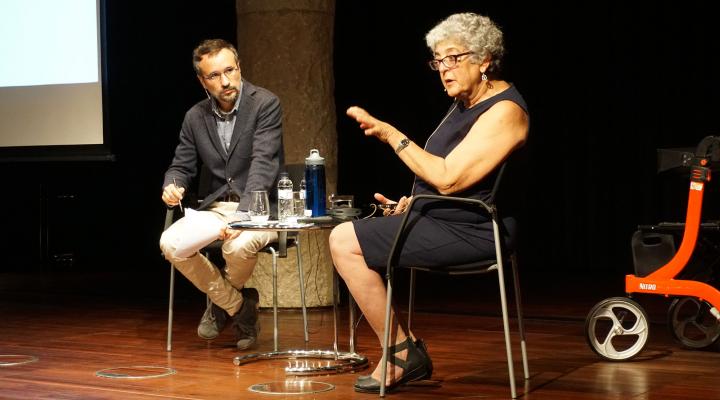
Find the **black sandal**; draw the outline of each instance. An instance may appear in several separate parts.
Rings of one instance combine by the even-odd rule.
[[[386,391],[391,391],[400,386],[407,383],[431,378],[433,368],[432,362],[427,353],[426,347],[423,341],[419,339],[415,342],[409,337],[399,344],[389,347],[388,352],[388,362],[403,369],[403,373],[401,377],[392,383],[386,386]],[[380,382],[368,375],[359,377],[354,384],[354,389],[356,392],[369,393],[379,393],[380,389]],[[406,360],[402,360],[393,355],[406,349],[408,350]]]

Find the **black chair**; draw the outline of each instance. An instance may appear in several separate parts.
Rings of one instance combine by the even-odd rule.
[[[484,274],[497,271],[506,348],[510,386],[512,399],[517,397],[515,379],[505,286],[504,269],[504,261],[510,259],[512,267],[515,297],[516,297],[517,315],[524,374],[525,380],[529,379],[529,374],[525,336],[522,315],[521,298],[515,253],[504,250],[504,242],[500,229],[502,222],[498,215],[497,207],[495,203],[496,195],[505,166],[503,165],[498,174],[490,197],[486,202],[474,199],[434,195],[417,195],[413,197],[405,213],[399,228],[388,259],[386,276],[387,280],[387,305],[385,317],[382,364],[380,384],[380,396],[384,397],[387,369],[388,349],[390,338],[390,326],[392,295],[392,281],[395,268],[406,268],[410,270],[410,290],[407,327],[408,331],[411,327],[415,293],[415,275],[418,270],[447,275],[461,275]],[[495,246],[495,257],[487,260],[480,260],[470,264],[446,266],[440,270],[421,267],[405,267],[393,266],[402,248],[398,243],[403,243],[412,228],[407,222],[414,206],[421,200],[437,200],[475,206],[487,213],[492,218]]]
[[[278,241],[269,244],[259,251],[272,255],[273,317],[273,329],[274,351],[279,351],[279,344],[277,284],[277,259],[287,257],[287,248],[296,248],[296,254],[303,318],[304,337],[305,343],[309,342],[307,315],[305,299],[304,269],[303,271],[299,235],[289,236],[287,232],[278,232]],[[172,351],[172,334],[174,299],[175,268],[171,263],[170,269],[168,321],[166,351]],[[223,257],[213,257],[213,253],[218,255],[222,247],[222,241],[217,240],[201,250],[206,257],[219,259]],[[169,208],[166,213],[164,230],[168,229],[175,219],[175,208]],[[200,172],[199,185],[201,191],[208,178],[208,171],[203,167]],[[211,301],[206,296],[206,305]]]

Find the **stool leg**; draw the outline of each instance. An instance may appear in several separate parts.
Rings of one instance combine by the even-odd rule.
[[[277,286],[277,254],[274,248],[270,247],[269,248],[272,254],[272,275],[273,297],[273,329],[274,351],[277,352],[279,351],[278,336],[278,309]]]
[[[174,289],[175,267],[170,263],[170,278],[169,291],[168,314],[167,339],[166,342],[166,351],[171,353],[172,349],[172,333],[173,317],[174,295]]]
[[[296,249],[297,263],[299,278],[300,289],[301,303],[303,316],[304,338],[306,343],[309,342],[308,328],[307,313],[305,297],[305,293],[304,272],[302,264],[301,250],[300,247],[299,234],[296,238]]]

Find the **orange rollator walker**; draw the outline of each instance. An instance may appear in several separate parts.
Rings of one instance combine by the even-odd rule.
[[[700,231],[720,231],[720,223],[701,223],[702,204],[705,189],[711,178],[711,163],[716,168],[720,167],[720,137],[707,136],[701,141],[694,152],[674,150],[659,151],[661,170],[677,167],[690,167],[689,201],[685,223],[664,223],[645,227],[646,238],[654,239],[655,243],[649,243],[645,248],[664,254],[655,266],[637,261],[643,257],[635,257],[635,275],[626,275],[625,288],[628,297],[616,297],[605,299],[594,306],[587,316],[585,326],[588,343],[594,352],[608,360],[621,361],[631,359],[641,352],[648,340],[649,326],[647,314],[637,302],[629,298],[634,293],[656,294],[674,298],[668,312],[668,321],[674,338],[686,347],[699,349],[718,344],[720,336],[720,291],[709,284],[695,280],[677,279],[687,267],[696,248]],[[682,243],[675,253],[671,235],[666,233],[674,231],[678,233],[682,230]],[[642,228],[636,234],[642,234]]]

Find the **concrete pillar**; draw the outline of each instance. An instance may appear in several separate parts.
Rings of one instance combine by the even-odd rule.
[[[280,98],[284,115],[283,121],[285,160],[287,164],[303,163],[311,148],[317,148],[326,161],[327,194],[337,192],[337,143],[333,69],[333,36],[335,0],[236,0],[238,45],[242,74],[244,78],[275,93]],[[328,230],[301,235],[302,255],[305,266],[308,305],[331,305],[332,264],[327,245]],[[288,258],[282,260],[279,269],[280,305],[284,307],[300,307],[294,250],[290,250]],[[271,306],[271,268],[270,257],[261,255],[256,271],[248,285],[259,288],[261,295],[261,307]]]

